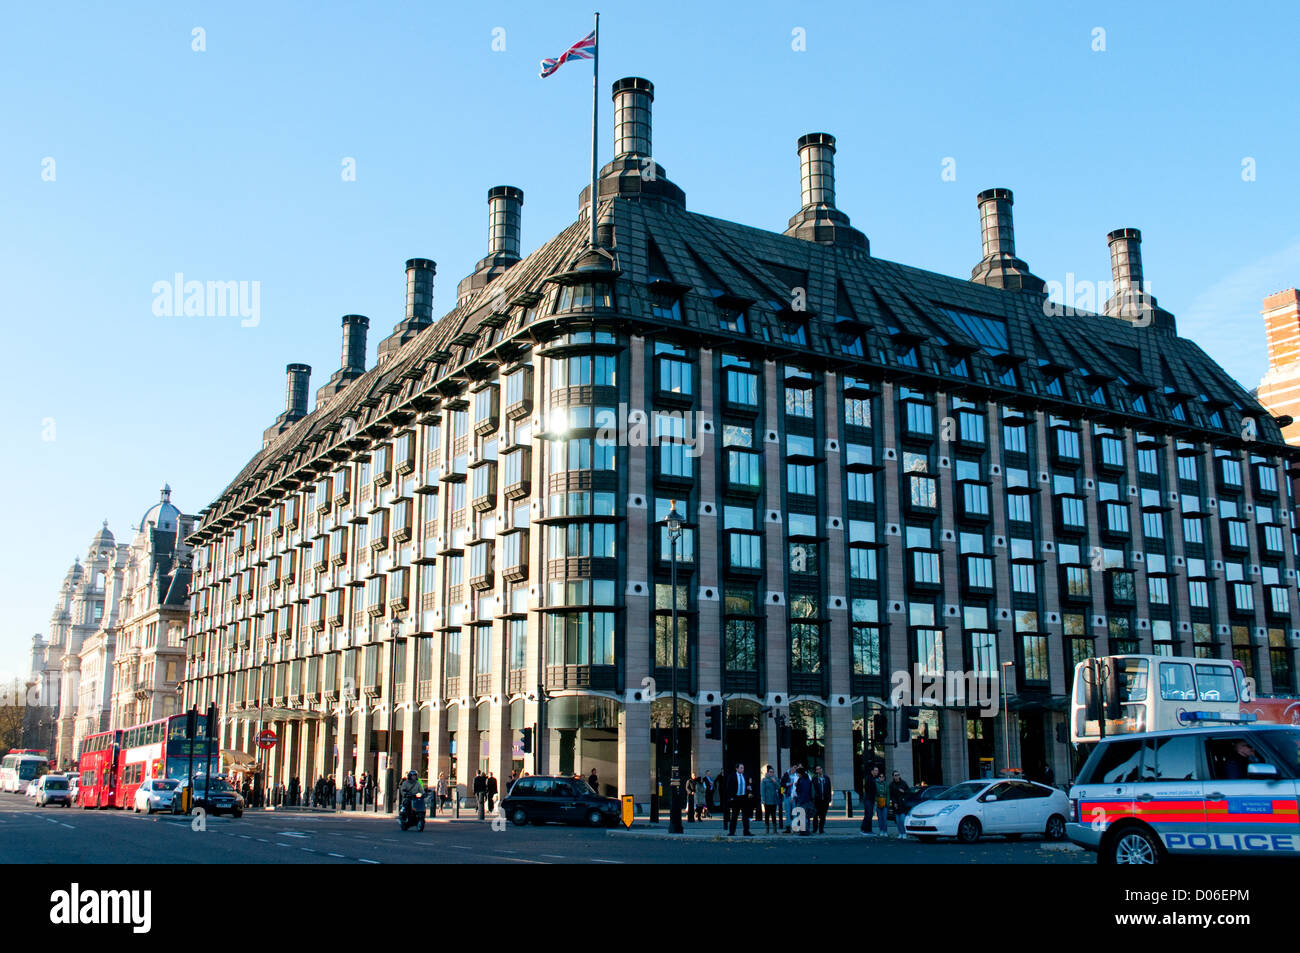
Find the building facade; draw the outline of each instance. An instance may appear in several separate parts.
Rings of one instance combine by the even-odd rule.
[[[118,546],[106,522],[90,542],[84,560],[74,560],[61,585],[46,639],[38,635],[33,639],[30,682],[34,687],[33,696],[37,702],[28,713],[25,723],[30,746],[48,750],[54,764],[65,767],[75,761],[82,674],[82,652],[102,625],[112,586],[112,578],[124,554],[125,546]]]
[[[159,500],[145,512],[130,547],[123,577],[115,630],[116,650],[111,659],[112,675],[108,700],[111,712],[109,723],[114,728],[123,728],[165,717],[181,709],[180,687],[184,673],[184,636],[187,628],[189,605],[190,550],[186,540],[197,519],[184,515],[171,501],[171,488],[164,485]]]
[[[1062,730],[1074,663],[1090,655],[1134,651],[1240,659],[1265,692],[1296,690],[1296,559],[1284,467],[1293,457],[1272,416],[1194,344],[1144,289],[1138,231],[1121,228],[1108,236],[1116,289],[1103,314],[1060,312],[1015,249],[1008,189],[978,196],[983,255],[968,282],[871,257],[867,238],[835,204],[834,137],[816,132],[798,140],[802,203],[781,234],[694,213],[651,153],[651,83],[634,77],[614,83],[615,157],[599,174],[596,245],[589,241],[590,190],[582,191],[579,220],[523,259],[518,252],[522,192],[504,185],[489,192],[489,249],[446,316],[432,319],[433,261],[407,262],[407,313],[364,368],[366,318],[345,316],[342,365],[308,408],[308,366],[289,364],[286,409],[264,435],[263,448],[199,517],[187,653],[185,705],[220,705],[223,749],[249,754],[263,726],[279,736],[265,760],[268,781],[412,768],[468,786],[475,772],[597,773],[605,789],[644,801],[669,778],[672,689],[677,689],[683,772],[794,762],[824,766],[837,790],[855,787],[867,760],[882,760],[911,780],[954,781],[1010,763],[1032,776],[1072,774]],[[907,725],[904,692],[953,673],[1008,707],[1009,715],[946,687]],[[723,739],[708,737],[704,710],[723,705]],[[665,522],[674,509],[684,525],[674,541]]]

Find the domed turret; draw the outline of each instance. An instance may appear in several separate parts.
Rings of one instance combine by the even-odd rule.
[[[148,509],[141,518],[139,528],[142,533],[148,526],[152,522],[155,529],[166,532],[176,532],[180,515],[180,510],[170,502],[170,486],[165,484],[160,493],[160,500]]]

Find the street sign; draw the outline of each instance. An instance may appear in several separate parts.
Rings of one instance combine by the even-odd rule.
[[[626,829],[630,828],[633,822],[634,806],[634,795],[623,795],[621,799],[622,803],[622,821]]]
[[[270,729],[266,729],[258,734],[257,739],[258,746],[263,749],[271,749],[277,744],[277,737],[275,732]]]

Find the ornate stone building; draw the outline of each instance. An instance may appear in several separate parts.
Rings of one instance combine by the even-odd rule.
[[[643,803],[668,774],[669,689],[677,673],[684,771],[792,760],[825,767],[837,789],[850,788],[870,757],[898,766],[910,780],[959,781],[1004,754],[1031,775],[1069,776],[1068,747],[1059,739],[1074,663],[1090,655],[1134,651],[1240,659],[1266,692],[1296,689],[1295,564],[1285,463],[1295,458],[1273,419],[1144,293],[1138,231],[1122,228],[1107,236],[1117,289],[1104,314],[1058,312],[1015,247],[1008,189],[978,195],[982,257],[967,281],[871,257],[867,238],[835,204],[834,138],[818,132],[798,140],[802,203],[782,233],[694,213],[651,152],[651,83],[631,77],[614,83],[616,155],[599,176],[596,247],[590,245],[587,189],[577,221],[521,259],[519,189],[492,188],[488,252],[443,318],[433,320],[434,262],[407,262],[407,313],[364,368],[366,318],[344,317],[343,365],[308,408],[308,366],[289,364],[286,406],[252,459],[200,516],[187,653],[185,705],[222,707],[222,747],[250,752],[259,727],[276,729],[268,780],[382,770],[388,762],[469,783],[476,770],[589,773]],[[1005,688],[1013,714],[1006,721],[946,693],[909,731],[891,697],[898,674],[942,677],[956,670]],[[704,709],[724,704],[725,742],[706,736]],[[668,514],[682,516],[674,591]],[[778,751],[779,723],[789,724],[791,751]]]

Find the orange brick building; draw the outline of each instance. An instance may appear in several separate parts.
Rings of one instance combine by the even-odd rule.
[[[1257,388],[1257,399],[1275,416],[1290,416],[1295,421],[1282,428],[1287,443],[1300,446],[1300,290],[1291,288],[1265,297],[1262,312],[1265,322],[1269,356],[1269,368]]]

